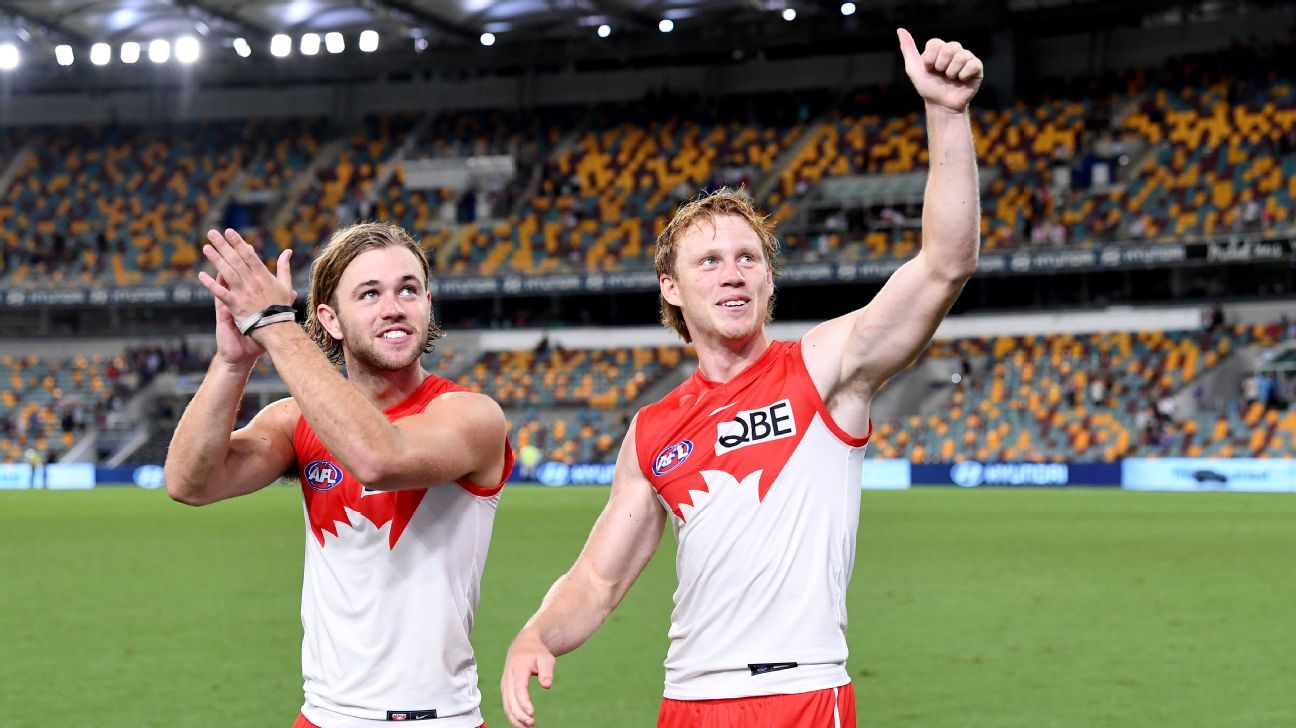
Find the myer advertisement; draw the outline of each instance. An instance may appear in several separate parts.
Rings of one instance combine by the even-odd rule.
[[[1284,459],[1140,458],[1127,458],[1122,463],[1122,487],[1131,490],[1162,491],[1296,492],[1296,460]]]

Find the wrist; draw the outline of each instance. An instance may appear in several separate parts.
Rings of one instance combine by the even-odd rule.
[[[969,116],[969,106],[965,105],[959,109],[951,109],[951,108],[932,101],[925,101],[925,108],[929,118],[942,119],[967,119]]]
[[[212,359],[211,372],[219,375],[222,374],[245,381],[250,374],[258,357],[254,356],[243,360],[231,361],[218,355]]]
[[[285,319],[261,324],[249,331],[247,336],[269,351],[274,345],[293,335],[294,331],[301,331],[295,320],[285,318]]]

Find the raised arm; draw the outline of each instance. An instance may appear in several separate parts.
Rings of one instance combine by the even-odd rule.
[[[975,149],[972,141],[968,107],[983,78],[982,61],[957,43],[931,39],[920,54],[907,30],[897,30],[907,74],[925,103],[930,166],[923,207],[921,251],[898,269],[867,306],[817,326],[804,337],[805,358],[813,379],[841,426],[860,432],[866,427],[869,397],[892,375],[909,364],[923,349],[976,268],[979,244],[980,214]]]
[[[175,500],[195,506],[253,492],[270,484],[292,466],[294,459],[291,439],[298,412],[291,400],[282,400],[267,407],[242,429],[232,432],[246,382],[257,357],[265,351],[253,341],[239,334],[228,308],[218,299],[215,303],[217,352],[199,389],[185,410],[172,438],[164,466],[164,479],[169,495]]]
[[[634,444],[635,423],[631,424],[619,453],[610,498],[573,567],[553,584],[537,612],[517,635],[509,650],[501,683],[501,691],[506,715],[515,728],[529,728],[535,724],[535,712],[529,696],[529,678],[535,674],[542,688],[551,688],[556,657],[575,650],[592,636],[626,594],[660,544],[666,515],[656,498],[655,492],[639,467]]]
[[[320,440],[356,478],[372,490],[395,490],[427,487],[431,483],[443,483],[466,479],[485,488],[500,483],[506,456],[507,423],[499,404],[484,394],[451,391],[436,398],[423,413],[392,421],[341,375],[299,326],[274,325],[253,332],[268,349],[283,380]]]
[[[286,322],[253,329],[244,339],[269,354],[300,411],[325,446],[359,480],[375,491],[420,488],[436,483],[466,480],[481,486],[498,485],[505,467],[507,427],[501,408],[489,397],[473,393],[449,393],[437,398],[424,412],[392,423],[381,410],[340,374],[300,326]],[[211,230],[204,253],[221,274],[215,279],[200,273],[200,280],[240,321],[272,305],[290,304],[296,295],[291,286],[288,250],[280,256],[276,273],[271,273],[249,245],[232,229],[223,234]]]

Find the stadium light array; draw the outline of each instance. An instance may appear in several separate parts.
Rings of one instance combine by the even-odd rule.
[[[790,22],[796,19],[797,14],[795,8],[787,8],[782,11],[782,18],[786,21]]]
[[[602,24],[597,28],[597,33],[600,38],[606,38],[610,36],[612,30],[610,25],[606,24]]]
[[[111,58],[111,48],[108,43],[98,42],[91,46],[89,57],[92,64],[99,66],[103,66],[110,62]]]
[[[133,41],[129,41],[122,44],[120,51],[120,59],[123,63],[130,64],[136,63],[139,59],[141,54],[141,48],[139,43]]]
[[[175,54],[177,61],[183,64],[191,64],[197,61],[200,55],[200,46],[197,39],[191,36],[185,36],[176,40],[175,45]]]
[[[359,48],[362,52],[371,53],[377,50],[379,42],[379,36],[377,32],[373,30],[365,30],[360,34],[359,41]]]
[[[74,62],[74,54],[71,45],[58,45],[55,49],[55,56],[56,60],[60,66],[71,66]]]
[[[10,43],[0,44],[0,70],[8,71],[13,70],[19,65],[20,57],[18,47]]]
[[[324,38],[325,46],[329,53],[334,54],[342,53],[345,49],[345,43],[343,35],[339,32],[334,31],[325,34]]]
[[[281,58],[287,56],[291,53],[292,39],[288,36],[284,34],[277,34],[272,37],[270,47],[270,51],[273,56]]]
[[[668,19],[662,19],[658,25],[659,31],[663,33],[667,33],[671,32],[674,28],[674,24],[672,20]]]
[[[166,63],[170,59],[171,53],[171,46],[170,42],[164,39],[154,39],[149,43],[148,54],[149,60],[156,64]]]
[[[494,34],[489,32],[481,33],[480,40],[481,44],[488,47],[493,45],[496,39]]]
[[[313,56],[319,53],[321,46],[321,39],[319,35],[315,33],[307,33],[301,36],[299,43],[299,51],[304,55],[309,56]]]
[[[856,11],[856,4],[852,2],[844,2],[841,6],[840,10],[843,16],[848,16],[853,15]]]
[[[233,44],[233,48],[240,57],[247,58],[251,56],[251,49],[249,44],[245,38],[239,37],[234,39]]]

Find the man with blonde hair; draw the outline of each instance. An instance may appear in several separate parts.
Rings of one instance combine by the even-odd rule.
[[[623,440],[609,500],[574,567],[558,580],[510,648],[502,681],[504,708],[513,726],[530,728],[537,719],[527,688],[533,674],[546,689],[553,685],[555,658],[581,646],[616,607],[654,553],[668,518],[678,540],[678,575],[659,728],[836,728],[855,725],[855,705],[846,663],[846,593],[854,558],[864,448],[871,432],[870,400],[880,386],[921,352],[975,269],[978,254],[979,208],[976,165],[967,107],[982,82],[982,62],[958,44],[931,39],[921,53],[906,30],[897,31],[907,74],[925,103],[931,162],[923,215],[923,246],[864,308],[818,325],[797,342],[773,342],[764,328],[772,313],[777,244],[772,225],[740,194],[724,190],[684,205],[659,238],[656,258],[663,322],[697,347],[698,372],[661,400],[640,410]]]
[[[436,719],[437,727],[464,728],[482,726],[475,660],[469,638],[500,491],[513,466],[503,413],[495,401],[425,371],[419,362],[442,334],[432,319],[428,261],[403,228],[368,222],[339,230],[313,265],[305,330],[294,322],[289,250],[282,252],[274,275],[235,230],[210,231],[203,251],[218,273],[198,277],[215,298],[217,351],[207,375],[175,430],[165,467],[165,484],[173,499],[195,506],[254,492],[287,474],[299,479],[304,502],[306,557],[302,596],[304,704],[294,728],[361,728],[396,721]],[[267,406],[245,427],[231,432],[246,381],[258,356],[268,354],[292,396]],[[346,378],[335,367],[344,362]]]

